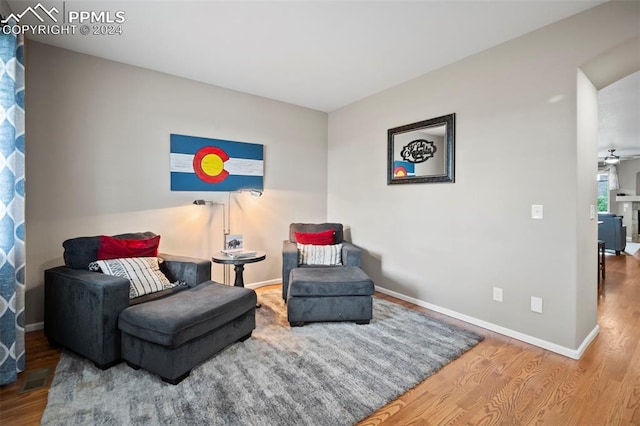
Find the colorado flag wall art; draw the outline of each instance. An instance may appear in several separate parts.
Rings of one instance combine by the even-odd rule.
[[[263,190],[264,162],[264,147],[260,144],[245,143],[222,140],[171,134],[170,139],[170,159],[171,191],[218,191]]]

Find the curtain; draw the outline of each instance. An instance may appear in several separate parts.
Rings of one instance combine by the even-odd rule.
[[[0,384],[4,385],[15,381],[18,373],[24,370],[25,364],[24,330],[25,258],[24,198],[25,181],[24,176],[25,141],[24,128],[24,39],[22,35],[0,33]]]

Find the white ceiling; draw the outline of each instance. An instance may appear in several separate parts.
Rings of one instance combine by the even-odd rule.
[[[538,0],[472,1],[233,1],[65,1],[39,0],[45,7],[68,11],[124,11],[126,20],[122,25],[122,35],[48,35],[38,35],[29,37],[47,44],[248,93],[328,112],[461,59],[600,4],[606,0],[542,1]],[[13,12],[20,13],[37,2],[8,0]],[[24,22],[39,23],[28,13],[23,18]]]
[[[607,150],[611,148],[616,149],[615,154],[621,156],[640,155],[640,70],[601,89],[598,93],[599,121],[598,136],[598,156],[602,158],[609,154]]]
[[[92,11],[125,12],[121,35],[82,35],[77,29],[75,35],[34,35],[29,38],[48,44],[108,59],[327,112],[333,111],[358,100],[605,2],[601,0],[408,1],[143,1],[61,1],[39,0],[45,8],[57,7],[59,21],[64,11]],[[601,124],[598,152],[604,156],[608,147],[623,155],[640,154],[640,72],[601,90],[599,95]],[[20,13],[37,1],[8,0],[13,13]],[[25,14],[20,23],[38,24],[34,15]]]

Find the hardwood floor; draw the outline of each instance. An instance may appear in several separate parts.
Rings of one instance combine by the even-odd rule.
[[[606,256],[606,280],[598,308],[599,334],[578,361],[567,358],[501,335],[426,310],[404,302],[399,303],[475,331],[485,336],[485,340],[437,373],[358,424],[361,425],[421,425],[464,424],[479,425],[500,424],[527,425],[534,424],[557,425],[640,425],[640,251],[634,256]]]
[[[27,355],[25,372],[19,374],[16,382],[0,387],[0,425],[38,425],[47,403],[49,383],[45,386],[26,393],[18,393],[29,372],[44,368],[51,367],[52,371],[49,381],[53,378],[53,372],[60,358],[60,350],[56,348],[50,348],[42,330],[26,333],[25,344]]]
[[[485,340],[431,377],[362,421],[358,425],[420,425],[465,424],[478,425],[501,424],[527,425],[534,424],[557,425],[640,425],[640,251],[634,256],[608,256],[604,292],[598,307],[599,334],[580,360],[572,360],[527,344],[427,310],[383,294],[376,295],[485,335]],[[48,386],[23,394],[17,393],[28,372],[46,367],[55,367],[59,358],[59,350],[49,348],[42,331],[27,333],[27,372],[21,374],[17,383],[0,387],[0,425],[37,425],[46,406]],[[258,292],[274,287],[262,287]]]

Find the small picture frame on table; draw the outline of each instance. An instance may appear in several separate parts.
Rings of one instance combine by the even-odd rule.
[[[223,252],[227,253],[228,252],[239,251],[243,251],[243,234],[229,234],[225,236],[225,244]]]

